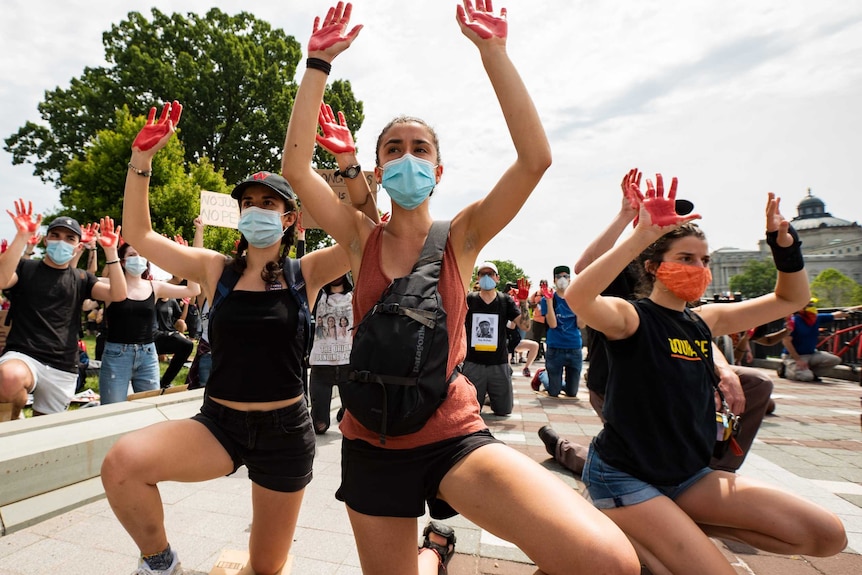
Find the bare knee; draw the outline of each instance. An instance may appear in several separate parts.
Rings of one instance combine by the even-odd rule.
[[[141,466],[138,455],[138,451],[128,436],[124,436],[113,445],[104,458],[101,468],[101,480],[107,492],[113,488],[119,489],[132,478],[139,477]]]
[[[33,385],[33,378],[32,374],[25,364],[18,360],[9,360],[0,365],[0,402],[18,403],[22,398],[26,403],[26,396]]]
[[[623,575],[641,575],[641,562],[627,537],[620,530],[613,533],[605,532],[603,537],[592,537],[589,546],[589,553],[571,557],[564,553],[558,553],[548,561],[536,561],[537,567],[544,573],[549,575],[562,574],[569,574],[573,572],[594,573],[611,573]]]
[[[846,547],[848,542],[845,529],[840,519],[836,516],[830,513],[827,518],[822,519],[818,524],[813,527],[808,538],[808,544],[811,548],[801,552],[803,554],[821,557],[827,557],[835,555],[839,553]]]

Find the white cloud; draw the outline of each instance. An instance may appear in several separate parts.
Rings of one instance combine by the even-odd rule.
[[[836,217],[862,221],[855,190],[859,135],[862,131],[862,7],[838,1],[791,1],[700,3],[679,0],[611,3],[513,0],[494,4],[508,7],[510,28],[509,52],[531,91],[552,143],[555,163],[514,221],[482,251],[479,259],[511,259],[535,280],[548,276],[553,265],[575,262],[580,252],[607,223],[619,205],[619,181],[629,166],[680,177],[680,196],[693,200],[713,247],[753,248],[762,234],[763,203],[767,190],[784,196],[784,212],[791,217],[809,185]],[[432,204],[434,217],[450,217],[491,188],[515,155],[502,118],[475,48],[460,33],[454,17],[455,2],[371,0],[354,4],[354,19],[366,25],[353,47],[334,62],[333,77],[349,79],[358,98],[365,102],[366,123],[356,136],[363,166],[374,165],[373,146],[380,128],[392,117],[403,112],[426,118],[439,132],[446,173]],[[134,10],[148,14],[152,4],[164,12],[206,12],[212,2],[151,0],[58,2],[10,0],[0,23],[0,136],[6,137],[28,121],[38,121],[37,105],[46,90],[64,87],[86,67],[103,65],[101,34]],[[250,11],[306,43],[314,14],[324,12],[327,2],[304,0],[276,4],[227,1],[218,4],[226,12]],[[0,151],[0,209],[22,195],[42,211],[58,206],[58,194],[31,176],[30,166],[10,166],[10,155]],[[11,222],[0,217],[0,236],[11,237]]]

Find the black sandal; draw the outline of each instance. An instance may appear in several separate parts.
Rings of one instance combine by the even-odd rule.
[[[420,550],[425,548],[430,549],[437,554],[439,563],[438,575],[445,575],[449,561],[454,554],[456,539],[454,529],[449,526],[439,522],[431,520],[426,526],[423,532],[424,540]],[[430,540],[429,535],[432,532],[446,539],[445,546],[434,542]]]

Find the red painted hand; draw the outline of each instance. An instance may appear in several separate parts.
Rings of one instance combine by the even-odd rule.
[[[161,116],[157,122],[155,120],[156,110],[155,106],[151,108],[146,123],[136,137],[131,148],[143,151],[148,150],[158,145],[158,150],[163,146],[173,134],[180,119],[182,111],[182,105],[176,100],[171,103],[166,103],[163,108]]]
[[[678,215],[675,210],[676,193],[678,181],[674,176],[667,198],[664,194],[664,188],[662,175],[657,173],[655,188],[651,180],[647,179],[647,194],[641,205],[641,220],[645,211],[649,216],[651,225],[661,228],[680,225],[689,221],[700,218],[698,214],[689,214],[685,216]],[[630,186],[629,190],[640,192],[635,186]]]
[[[621,183],[621,188],[623,195],[621,211],[627,215],[630,215],[633,219],[633,227],[636,227],[639,220],[638,213],[643,197],[640,191],[642,173],[636,168],[632,168],[624,177]]]
[[[542,295],[544,298],[552,300],[554,295],[553,291],[550,290],[547,285],[541,287],[541,291]]]
[[[506,39],[508,34],[507,13],[506,8],[501,8],[499,17],[493,15],[492,0],[477,0],[475,10],[471,0],[464,0],[464,5],[457,5],[456,17],[463,33],[469,37],[474,33],[479,39],[486,40],[492,38]]]
[[[316,137],[317,142],[325,149],[334,155],[342,153],[355,153],[355,144],[351,133],[347,125],[343,112],[339,111],[337,122],[331,106],[321,103],[319,113],[319,122],[323,135],[317,134]]]
[[[35,234],[29,239],[27,243],[34,246],[38,245],[41,240],[43,236],[40,234]]]
[[[308,48],[309,57],[318,52],[317,57],[324,54],[330,56],[326,60],[330,60],[349,47],[362,28],[362,25],[358,25],[346,33],[352,11],[352,3],[339,2],[335,7],[330,7],[322,23],[320,17],[315,17],[312,34],[309,41]]]
[[[84,244],[88,244],[94,240],[98,234],[99,230],[99,223],[90,223],[83,227],[80,242]]]
[[[526,278],[521,278],[517,280],[517,296],[519,300],[526,300],[529,296],[529,290],[531,285]]]
[[[306,230],[302,223],[302,212],[300,211],[297,216],[296,225],[296,230],[298,234],[304,234]]]
[[[178,234],[174,236],[174,241],[178,244],[187,247],[189,246],[188,241],[187,241],[180,235]]]
[[[37,214],[34,221],[32,202],[25,203],[23,199],[15,200],[15,205],[16,213],[14,214],[8,210],[6,211],[12,218],[18,233],[24,233],[31,234],[36,232],[40,225],[42,220],[42,214]]]
[[[115,230],[113,220],[109,217],[101,218],[99,226],[101,230],[99,237],[99,242],[102,246],[104,248],[118,247],[121,226],[117,226]]]

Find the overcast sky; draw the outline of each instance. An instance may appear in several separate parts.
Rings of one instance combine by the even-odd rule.
[[[669,0],[594,2],[562,0],[512,0],[494,5],[509,8],[509,52],[533,96],[551,142],[555,162],[517,217],[483,251],[480,259],[510,259],[536,282],[558,264],[573,264],[582,250],[604,227],[619,207],[619,181],[631,166],[680,178],[679,196],[694,201],[713,249],[724,247],[754,249],[762,234],[766,192],[773,191],[783,198],[783,213],[793,217],[809,186],[834,216],[854,221],[862,220],[858,173],[862,117],[862,4],[837,1],[783,0],[704,2]],[[455,18],[455,2],[436,0],[367,0],[354,3],[354,22],[366,25],[351,49],[334,62],[332,79],[350,79],[356,96],[365,103],[366,122],[356,137],[363,168],[373,168],[373,147],[379,130],[393,116],[403,113],[423,117],[439,131],[445,175],[432,200],[432,215],[447,219],[489,190],[512,160],[515,153],[475,47],[460,33]],[[214,1],[6,0],[0,24],[0,136],[4,139],[29,120],[40,121],[37,107],[47,89],[64,88],[87,67],[105,64],[101,34],[131,11],[205,12]],[[217,5],[225,12],[249,11],[306,44],[314,15],[326,13],[327,1],[268,2],[221,0]],[[15,198],[25,197],[41,211],[59,208],[59,192],[40,183],[29,165],[11,166],[11,155],[0,150],[0,208],[12,209]],[[13,237],[11,218],[0,216],[0,237]],[[205,106],[208,102],[184,102],[185,106]],[[388,199],[382,194],[381,207],[387,209]]]

